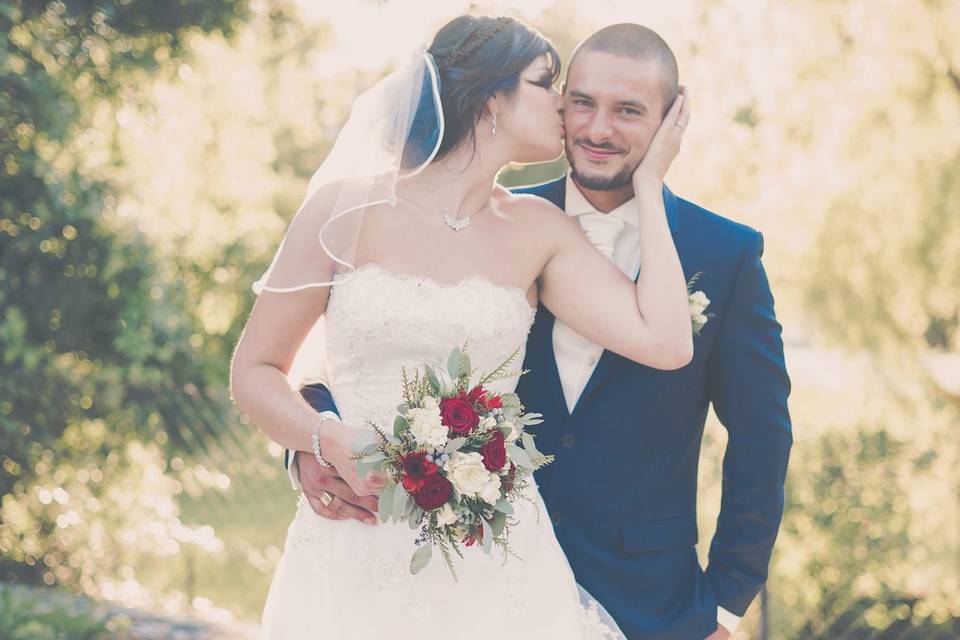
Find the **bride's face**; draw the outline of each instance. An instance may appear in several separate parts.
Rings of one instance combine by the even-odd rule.
[[[548,57],[544,54],[535,60],[521,73],[517,90],[506,100],[497,100],[497,138],[512,141],[511,161],[521,163],[545,162],[557,157],[563,152],[563,124],[561,114],[563,103],[562,98],[552,85],[552,75]]]

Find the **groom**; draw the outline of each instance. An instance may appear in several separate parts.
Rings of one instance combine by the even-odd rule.
[[[525,404],[544,414],[544,424],[537,428],[538,448],[558,457],[536,476],[559,539],[579,583],[604,605],[630,639],[691,640],[728,638],[765,581],[769,559],[782,516],[784,480],[792,437],[787,401],[790,386],[770,289],[760,258],[764,243],[760,233],[700,208],[663,187],[667,218],[687,278],[700,274],[692,288],[709,298],[705,323],[694,341],[694,359],[679,371],[659,371],[637,364],[586,341],[541,306],[530,334],[524,367],[532,372],[521,378],[517,392]],[[641,260],[631,177],[679,89],[675,55],[657,34],[636,24],[619,24],[602,29],[580,44],[570,62],[564,90],[565,144],[570,170],[568,177],[517,191],[543,197],[577,218],[588,238],[629,277],[637,278]],[[722,505],[706,568],[702,570],[697,557],[696,493],[699,449],[710,403],[729,435],[723,466]],[[370,520],[376,499],[355,497],[344,483],[306,454],[295,457],[291,472],[320,516]],[[319,410],[336,410],[323,386],[309,386],[302,393]]]

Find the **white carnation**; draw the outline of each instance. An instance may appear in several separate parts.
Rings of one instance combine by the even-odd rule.
[[[484,499],[482,493],[490,493],[489,487],[494,479],[499,489],[499,477],[491,473],[484,467],[482,454],[474,452],[466,453],[454,452],[444,467],[447,477],[460,494],[471,497],[480,497]]]
[[[491,417],[486,417],[480,421],[477,427],[477,431],[481,433],[488,431],[496,427],[497,422],[495,418]]]
[[[447,428],[443,425],[438,403],[430,396],[425,396],[423,408],[412,408],[408,410],[407,417],[411,433],[419,444],[435,448],[446,445],[448,432]]]
[[[454,524],[458,520],[458,516],[449,503],[445,503],[437,512],[437,524],[440,526],[446,526]]]
[[[695,316],[699,315],[703,315],[703,311],[709,306],[710,302],[709,298],[705,295],[703,291],[697,291],[690,294],[689,299],[691,309],[691,313]]]
[[[495,505],[500,498],[501,482],[499,476],[492,473],[486,484],[480,492],[479,497],[484,501],[491,505]]]

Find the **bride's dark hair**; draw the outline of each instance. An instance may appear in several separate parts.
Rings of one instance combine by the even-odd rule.
[[[558,51],[550,41],[536,30],[519,21],[506,17],[495,18],[464,15],[449,22],[437,32],[428,51],[433,57],[439,74],[440,98],[444,119],[444,133],[435,159],[441,158],[467,139],[472,139],[475,127],[482,116],[487,99],[499,92],[509,95],[517,89],[521,72],[539,56],[547,54],[554,83],[559,78],[561,65]],[[412,145],[404,159],[407,166],[418,163],[412,155],[420,155],[424,150],[415,148],[421,145]],[[430,112],[431,95],[426,88],[417,114]],[[417,131],[417,117],[412,127]],[[412,132],[411,141],[417,136]]]

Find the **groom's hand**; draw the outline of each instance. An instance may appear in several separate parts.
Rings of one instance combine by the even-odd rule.
[[[731,636],[730,632],[723,626],[718,624],[717,630],[704,640],[728,640]]]
[[[375,526],[378,501],[377,496],[357,496],[348,485],[338,474],[335,468],[322,467],[312,455],[298,455],[303,452],[296,452],[297,473],[303,492],[312,508],[318,515],[331,519],[354,519]]]

